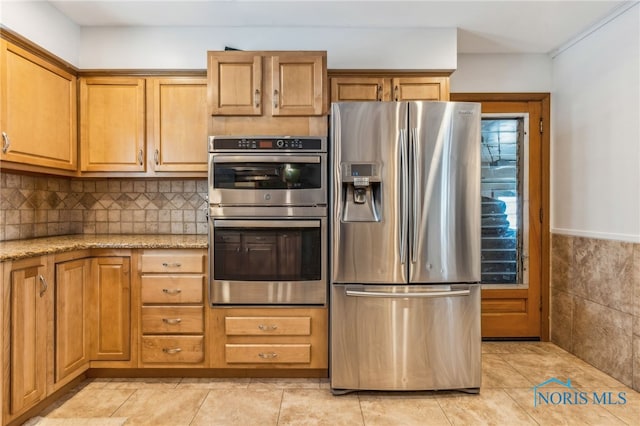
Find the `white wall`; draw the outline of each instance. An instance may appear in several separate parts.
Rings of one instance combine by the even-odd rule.
[[[469,92],[551,92],[551,74],[552,60],[547,54],[458,54],[458,67],[451,77],[450,83],[451,91],[460,93]]]
[[[553,138],[551,152],[552,165],[551,224],[553,232],[627,241],[640,242],[640,6],[637,5],[558,55],[553,61],[552,126]]]
[[[457,33],[455,28],[331,28],[309,27],[283,28],[237,27],[225,28],[203,27],[83,27],[81,35],[80,69],[118,68],[171,69],[206,69],[206,50],[223,50],[225,46],[246,50],[328,50],[328,68],[432,69],[451,70],[456,68]]]
[[[0,22],[4,26],[31,41],[74,66],[78,67],[80,32],[80,27],[74,23],[47,2],[41,1],[10,1],[0,0]]]

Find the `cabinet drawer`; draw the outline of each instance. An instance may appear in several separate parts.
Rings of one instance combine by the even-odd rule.
[[[143,275],[141,279],[141,295],[142,303],[203,303],[203,289],[204,275]]]
[[[204,340],[203,336],[143,336],[142,343],[141,357],[143,363],[198,363],[204,361]]]
[[[141,272],[166,273],[204,273],[204,254],[201,252],[189,252],[185,253],[180,251],[169,251],[153,252],[145,252],[141,257],[142,261]]]
[[[225,344],[225,358],[227,363],[310,363],[311,344]]]
[[[145,306],[142,309],[142,332],[150,334],[157,333],[201,333],[204,331],[203,320],[204,316],[203,307],[199,306],[155,306],[151,307]]]
[[[311,317],[225,317],[225,331],[226,335],[311,335]]]

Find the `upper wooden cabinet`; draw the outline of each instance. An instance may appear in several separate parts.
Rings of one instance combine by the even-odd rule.
[[[192,78],[172,77],[170,78],[151,78],[147,80],[148,96],[147,94],[148,111],[147,126],[148,146],[153,148],[151,154],[152,167],[155,172],[207,172],[207,137],[208,133],[207,112],[207,78]]]
[[[327,113],[328,105],[327,101],[326,52],[317,51],[259,52],[237,51],[209,51],[208,56],[208,73],[210,113],[215,116],[320,116]]]
[[[76,77],[58,66],[4,40],[0,40],[0,129],[2,136],[0,155],[3,167],[11,166],[11,163],[38,166],[75,172],[77,164]]]
[[[354,76],[337,76],[331,77],[331,102],[352,101],[411,101],[415,100],[426,101],[449,101],[449,78],[442,76]]]
[[[80,127],[81,171],[85,172],[98,171],[145,171],[145,79],[124,77],[91,77],[80,79]]]
[[[80,128],[81,172],[143,172],[147,175],[153,175],[157,172],[198,172],[204,175],[207,169],[207,78],[173,77],[141,77],[80,77]]]

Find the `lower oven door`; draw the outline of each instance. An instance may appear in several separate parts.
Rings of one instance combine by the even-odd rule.
[[[213,218],[210,221],[210,300],[212,305],[324,305],[326,301],[326,217],[318,218],[275,218],[245,219]]]

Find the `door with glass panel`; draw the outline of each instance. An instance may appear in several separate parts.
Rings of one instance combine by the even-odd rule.
[[[455,100],[472,100],[482,102],[481,145],[482,168],[481,177],[481,215],[482,237],[481,241],[482,323],[482,336],[486,338],[515,337],[548,339],[548,324],[545,318],[548,311],[548,297],[543,297],[548,288],[548,262],[544,260],[548,253],[548,220],[545,214],[548,196],[548,141],[548,137],[544,134],[545,120],[548,127],[548,98],[528,101],[499,101],[500,94],[484,95],[457,95]]]

